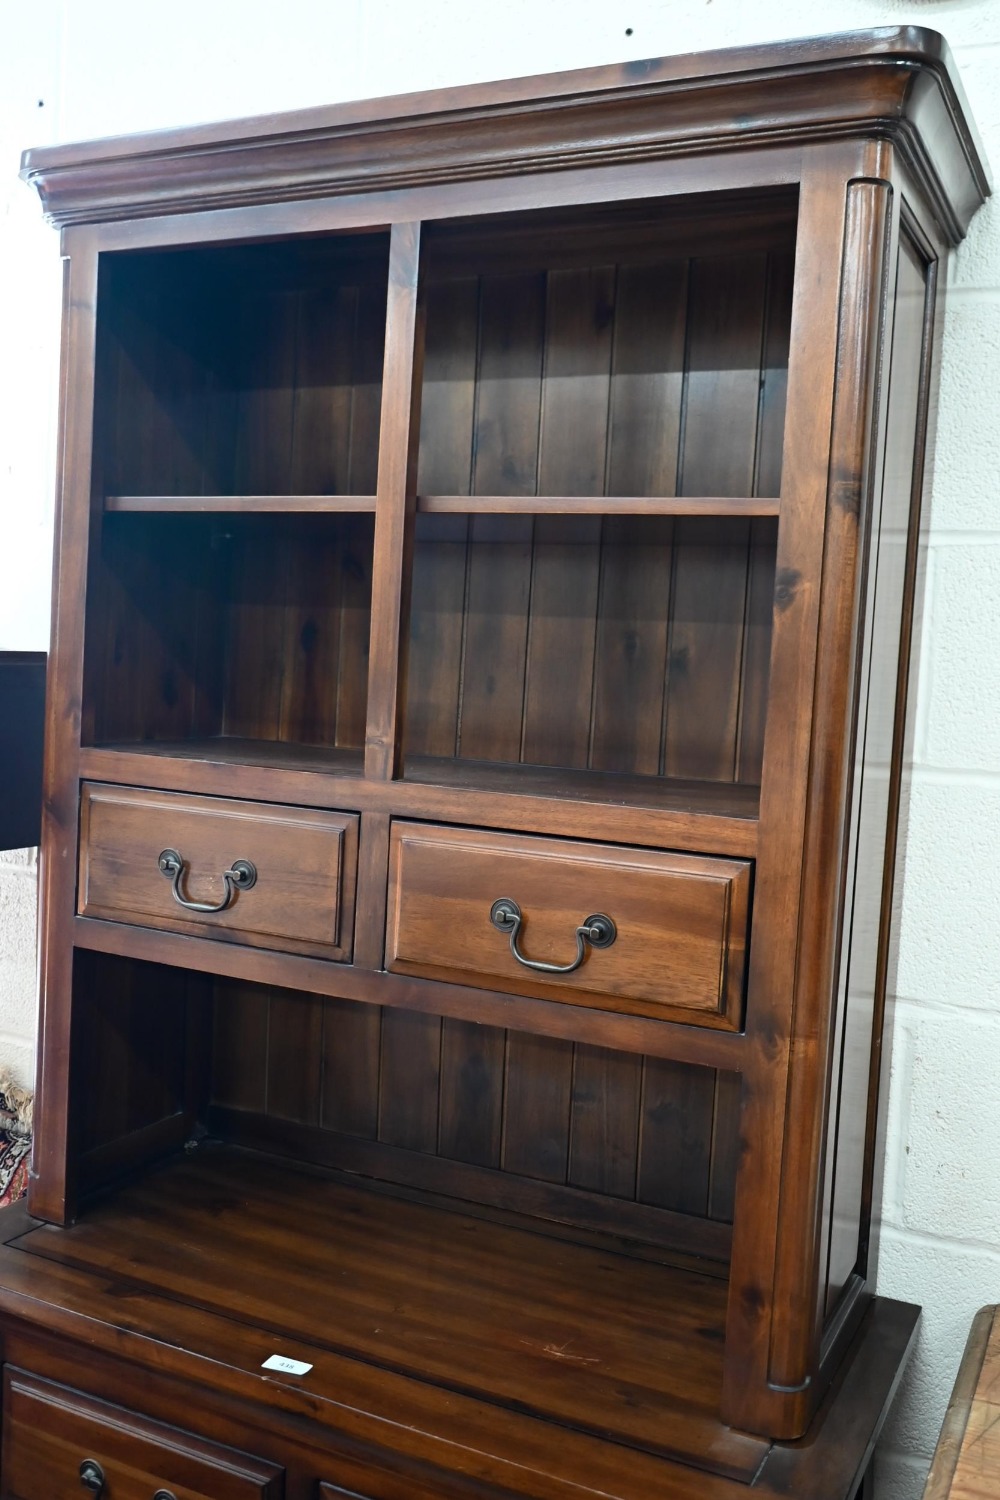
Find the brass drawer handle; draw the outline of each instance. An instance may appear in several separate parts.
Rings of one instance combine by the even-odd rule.
[[[89,1458],[80,1463],[79,1476],[82,1486],[96,1496],[100,1496],[104,1489],[105,1483],[105,1477],[101,1465],[95,1460]]]
[[[526,958],[517,948],[517,938],[522,922],[522,914],[518,904],[509,898],[501,898],[492,905],[489,919],[498,930],[509,935],[510,951],[517,962],[528,969],[544,973],[565,974],[574,972],[583,962],[588,944],[594,948],[608,948],[615,942],[617,934],[615,923],[605,914],[590,915],[576,930],[577,952],[574,960],[564,966]]]
[[[222,901],[217,904],[195,902],[186,898],[181,892],[180,884],[185,868],[184,862],[176,850],[166,849],[158,857],[158,868],[172,883],[172,893],[176,902],[185,909],[201,913],[218,913],[226,910],[239,890],[247,891],[253,887],[257,878],[256,868],[249,860],[235,860],[231,868],[223,872],[225,891]]]

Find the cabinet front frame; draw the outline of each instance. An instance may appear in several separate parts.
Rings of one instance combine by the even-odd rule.
[[[81,769],[82,611],[88,544],[100,522],[103,497],[91,460],[98,257],[109,252],[402,225],[394,240],[405,251],[412,273],[396,282],[398,359],[394,368],[387,359],[383,401],[402,413],[380,457],[397,498],[399,523],[379,566],[383,599],[391,603],[396,638],[386,637],[386,650],[398,652],[405,601],[407,527],[412,528],[413,377],[419,374],[420,334],[414,240],[406,228],[424,219],[769,187],[798,187],[800,195],[778,552],[778,581],[745,1044],[737,1053],[743,1075],[742,1133],[751,1145],[741,1161],[727,1348],[726,1420],[780,1436],[801,1431],[818,1394],[816,1346],[798,1353],[793,1380],[771,1384],[771,1344],[777,1311],[771,1275],[778,1238],[801,1233],[792,1223],[782,1229],[781,1164],[793,1039],[802,1047],[793,1006],[810,723],[796,706],[813,702],[836,341],[842,282],[845,184],[874,170],[874,148],[860,141],[647,161],[491,180],[68,228],[62,236],[67,268],[57,572],[46,764],[46,815],[42,877],[43,991],[33,1214],[58,1224],[77,1212],[76,1164],[69,1120],[71,967],[73,941],[94,946],[74,920],[77,804]],[[373,727],[367,771],[371,783],[392,784],[400,765],[392,744],[406,672],[403,660]],[[379,873],[385,858],[391,791],[385,810],[363,815],[358,902],[385,900]],[[466,822],[463,797],[455,793],[452,817]],[[163,936],[156,951],[184,961]],[[813,1074],[823,1061],[813,1049],[806,1070]],[[815,1205],[802,1202],[793,1212],[808,1219]],[[359,958],[374,955],[359,941]]]

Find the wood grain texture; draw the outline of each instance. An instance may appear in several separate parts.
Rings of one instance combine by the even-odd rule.
[[[723,1257],[728,1236],[694,1224],[707,1216],[721,1228],[732,1218],[732,1173],[738,1146],[738,1112],[732,1108],[734,1075],[677,1063],[671,1075],[678,1101],[672,1120],[650,1096],[641,1108],[645,1073],[652,1078],[658,1064],[627,1053],[430,1015],[419,1015],[229,981],[220,984],[216,1004],[211,1127],[228,1138],[415,1187],[424,1186],[583,1228],[613,1224],[650,1244]],[[683,1120],[683,1099],[689,1095],[706,1104]],[[542,1183],[566,1185],[559,1193],[538,1193]],[[701,1183],[700,1197],[686,1185],[693,1173]],[[311,1128],[292,1132],[289,1122]],[[457,1170],[458,1164],[489,1171]]]
[[[179,1140],[193,1129],[197,1106],[186,1090],[188,1009],[200,976],[184,976],[178,985],[176,976],[160,966],[106,961],[82,952],[75,957],[75,982],[81,997],[81,1013],[73,1043],[79,1049],[81,1076],[89,1080],[88,1088],[78,1090],[74,1099],[75,1122],[81,1153],[86,1155],[165,1119],[175,1119]]]
[[[480,496],[493,507],[523,505],[529,497],[633,497],[633,505],[671,497],[716,496],[721,504],[779,495],[791,286],[788,241],[772,255],[716,255],[632,263],[648,249],[626,220],[615,242],[604,231],[603,260],[575,266],[566,249],[602,239],[591,225],[525,221],[521,240],[499,219],[494,244],[472,229],[466,246],[452,231],[447,243],[447,267],[482,265],[480,276],[435,281],[441,240],[431,241],[428,300],[429,406],[422,419],[419,487],[430,509],[456,506],[463,494],[474,511]],[[663,213],[655,232],[684,246],[685,219]],[[732,415],[726,443],[719,444],[714,414],[724,408]],[[696,246],[700,220],[693,213],[689,235]],[[511,270],[520,256],[526,268]]]
[[[784,1319],[779,1310],[802,1296],[803,1236],[817,1213],[795,1131],[785,1134],[791,1059],[797,1087],[815,1058],[815,1032],[791,1003],[796,981],[812,738],[811,715],[798,711],[814,700],[830,456],[830,416],[836,382],[841,297],[877,295],[844,257],[846,156],[832,151],[815,161],[802,183],[791,326],[788,395],[782,468],[782,523],[779,529],[761,805],[767,807],[767,838],[759,843],[754,886],[754,932],[750,955],[747,1008],[748,1065],[744,1074],[741,1137],[745,1143],[738,1173],[727,1340],[742,1352],[728,1364],[723,1408],[730,1421],[779,1426],[784,1434],[804,1430],[821,1385],[811,1378],[818,1362],[818,1342],[807,1337],[804,1318]],[[798,1161],[798,1173],[783,1178],[780,1160],[785,1149]],[[775,1301],[775,1265],[782,1262],[781,1297]],[[842,326],[868,337],[852,314]],[[785,1216],[786,1190],[799,1205]],[[817,1000],[823,988],[818,980],[808,994]],[[831,644],[824,640],[824,661],[831,661]],[[778,1393],[767,1380],[788,1389]]]
[[[111,1343],[112,1327],[99,1316],[106,1304],[104,1288],[88,1272],[46,1264],[13,1244],[2,1249],[6,1310],[30,1275],[46,1289],[48,1314],[60,1337],[13,1322],[6,1340],[11,1364],[73,1389],[86,1346],[89,1382],[104,1401],[131,1409],[137,1400],[132,1355],[144,1339],[164,1344],[160,1366],[143,1374],[143,1404],[184,1435],[243,1449],[286,1468],[286,1484],[313,1494],[318,1472],[370,1500],[412,1500],[428,1484],[434,1497],[525,1495],[531,1500],[563,1500],[574,1491],[603,1493],[615,1500],[643,1500],[652,1492],[673,1500],[735,1500],[747,1490],[743,1483],[561,1428],[558,1458],[546,1447],[547,1422],[455,1394],[431,1438],[420,1382],[324,1351],[304,1391],[301,1382],[272,1376],[249,1435],[245,1423],[261,1378],[253,1370],[267,1344],[268,1332],[203,1313],[198,1355],[192,1352],[189,1313],[165,1305],[137,1288],[132,1289],[136,1330]],[[913,1332],[914,1309],[881,1300],[876,1303],[819,1423],[805,1445],[770,1445],[756,1489],[767,1497],[791,1493],[842,1500],[852,1496],[858,1471],[879,1432],[894,1388],[893,1377]],[[183,1346],[158,1336],[168,1317],[184,1327]],[[198,1378],[208,1363],[217,1385]],[[91,1326],[89,1346],[82,1341],[84,1320]]]
[[[130,788],[108,788],[87,783],[82,792],[81,831],[80,911],[82,915],[188,932],[232,942],[295,951],[343,961],[351,957],[358,820],[354,815],[274,807],[262,804],[189,797]],[[183,868],[176,888],[184,901],[212,905],[230,897],[225,909],[208,915],[181,905],[173,895],[171,880],[157,864],[163,850],[177,852]],[[255,867],[256,882],[250,889],[230,889],[222,875],[241,859]]]
[[[81,769],[89,779],[136,783],[159,789],[185,789],[211,795],[231,794],[298,805],[339,807],[347,803],[373,816],[395,814],[439,821],[467,820],[481,825],[571,835],[579,831],[578,803],[586,806],[587,832],[596,838],[696,851],[708,848],[720,854],[751,858],[756,851],[759,789],[756,785],[656,780],[649,778],[486,763],[472,765],[438,757],[412,758],[406,780],[389,785],[361,780],[359,756],[345,751],[268,742],[215,738],[195,741],[82,748]]]
[[[989,174],[966,121],[963,91],[943,37],[924,29],[907,26],[782,44],[765,59],[757,48],[732,49],[704,65],[684,56],[617,65],[497,85],[483,85],[337,106],[276,117],[164,133],[128,154],[118,142],[30,150],[22,159],[22,175],[34,183],[54,221],[133,218],[201,207],[205,209],[412,187],[466,175],[473,160],[477,177],[506,178],[553,165],[564,170],[622,155],[668,157],[693,154],[703,179],[705,155],[724,146],[733,155],[768,145],[829,140],[832,128],[848,139],[865,133],[891,140],[954,244],[962,238],[971,216],[989,193]],[[295,179],[288,178],[288,137],[299,146]],[[774,68],[782,74],[781,91],[774,89]],[[638,74],[644,86],[627,91]]]
[[[382,396],[371,610],[371,644],[365,756],[366,774],[373,779],[389,779],[398,771],[405,699],[407,641],[401,626],[409,611],[423,348],[423,317],[417,302],[421,226],[416,223],[395,225],[391,233],[384,378]]]
[[[1000,1337],[997,1330],[996,1307],[991,1305],[980,1310],[974,1317],[946,1413],[923,1494],[923,1500],[982,1500],[996,1492],[1000,1477],[1000,1448],[997,1435],[1000,1400]]]
[[[651,778],[755,783],[759,779],[769,660],[776,529],[771,522],[698,517],[545,514],[539,499],[537,516],[496,513],[418,517],[407,710],[407,774],[413,775],[415,757],[428,753],[462,762],[544,766]]]
[[[516,1410],[532,1410],[577,1432],[617,1437],[650,1454],[694,1458],[707,1439],[712,1442],[714,1470],[748,1482],[767,1450],[767,1442],[722,1429],[714,1413],[722,1356],[716,1335],[724,1310],[724,1283],[710,1277],[532,1233],[524,1229],[385,1195],[237,1153],[209,1151],[119,1195],[113,1208],[94,1208],[86,1224],[55,1239],[43,1230],[19,1242],[41,1264],[57,1266],[70,1256],[74,1266],[109,1278],[129,1266],[132,1279],[211,1313],[270,1325],[284,1342],[342,1353]],[[276,1280],[268,1269],[281,1262],[287,1274]],[[679,1350],[675,1359],[664,1359],[663,1348]]]
[[[438,982],[389,973],[368,973],[353,965],[331,965],[324,960],[202,939],[147,927],[77,917],[72,930],[75,946],[89,951],[165,963],[180,968],[194,967],[202,972],[396,1008],[401,1008],[493,1025],[509,1025],[526,1032],[660,1056],[708,1067],[740,1070],[746,1063],[747,1042],[744,1033],[690,1024],[602,1010],[565,1002],[554,1006],[546,1000],[448,982],[444,987]]]
[[[328,236],[275,253],[273,247],[237,245],[161,253],[153,263],[119,256],[102,272],[98,357],[105,371],[100,398],[110,417],[99,428],[106,509],[145,509],[160,495],[166,509],[229,509],[225,501],[242,495],[286,497],[292,510],[307,501],[370,494],[375,488],[386,293],[387,235],[356,237]]]
[[[65,926],[75,905],[75,846],[79,789],[78,766],[84,674],[83,615],[91,525],[91,470],[94,418],[98,260],[91,236],[68,236],[68,258],[63,261],[63,312],[60,378],[60,433],[55,530],[55,563],[61,583],[54,596],[47,680],[42,809],[43,852],[39,870],[39,1059],[35,1083],[39,1117],[34,1121],[32,1206],[39,1215],[59,1223],[76,1212],[76,1155],[70,1140],[71,1039],[73,1028],[73,949]]]
[[[141,512],[107,517],[92,563],[84,699],[89,736],[99,742],[117,739],[151,743],[205,734],[283,743],[361,749],[366,715],[373,521],[367,516],[162,514]]]
[[[254,1369],[269,1345],[269,1332],[202,1312],[198,1341],[190,1340],[191,1313],[132,1288],[135,1331],[118,1334],[100,1315],[108,1305],[105,1286],[87,1271],[45,1263],[13,1243],[1,1249],[5,1313],[30,1278],[45,1288],[48,1331],[12,1322],[6,1339],[10,1364],[73,1390],[85,1347],[89,1382],[101,1400],[129,1409],[137,1404],[133,1355],[144,1340],[162,1344],[161,1364],[143,1375],[143,1405],[184,1436],[244,1450],[285,1468],[287,1486],[311,1496],[319,1473],[369,1500],[413,1500],[414,1496],[452,1497],[525,1495],[530,1500],[564,1500],[574,1491],[606,1494],[613,1500],[643,1500],[652,1492],[671,1500],[735,1500],[747,1490],[743,1483],[562,1428],[557,1458],[546,1445],[549,1423],[454,1393],[432,1437],[420,1382],[324,1350],[304,1389],[302,1380],[269,1377],[266,1402],[253,1409],[261,1378]],[[914,1309],[881,1300],[876,1303],[822,1417],[805,1445],[770,1445],[756,1489],[766,1497],[799,1492],[813,1500],[849,1500],[858,1472],[882,1426],[898,1366],[912,1335]],[[16,1228],[8,1214],[7,1236],[16,1241]],[[214,1385],[205,1382],[205,1365],[211,1368]]]
[[[929,347],[924,347],[929,313],[933,315],[933,283],[928,287],[926,265],[907,236],[901,236],[894,290],[895,303],[881,504],[873,516],[863,652],[860,663],[858,748],[854,760],[848,899],[839,980],[835,1073],[838,1096],[836,1142],[827,1148],[833,1171],[827,1275],[827,1310],[833,1308],[856,1265],[864,1266],[867,1253],[863,1179],[875,1022],[882,1009],[888,955],[881,923],[872,920],[890,900],[897,830],[890,811],[899,770],[885,777],[882,767],[900,763],[892,748],[901,734],[906,700],[905,666],[900,647],[904,602],[912,587],[916,559],[904,539],[919,527],[922,463],[917,437],[926,416]]]
[[[749,867],[736,862],[701,860],[582,843],[556,842],[397,821],[392,828],[386,965],[389,971],[505,987],[523,993],[651,1015],[666,1015],[733,1029],[740,1025],[744,944],[748,921]],[[517,936],[518,950],[533,963],[570,964],[578,947],[577,930],[594,914],[608,913],[618,930],[613,944],[603,948],[584,946],[582,963],[567,975],[533,972],[513,954],[507,936],[491,923],[491,908],[500,899],[512,899],[521,910],[522,926]]]
[[[6,1486],[24,1500],[45,1500],[80,1483],[81,1454],[98,1464],[108,1484],[122,1499],[173,1486],[191,1500],[277,1500],[283,1490],[281,1469],[187,1435],[76,1391],[6,1366],[3,1384],[3,1450]]]

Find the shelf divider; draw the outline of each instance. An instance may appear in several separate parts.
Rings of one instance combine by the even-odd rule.
[[[405,678],[405,623],[408,619],[414,521],[424,330],[418,294],[421,223],[403,221],[391,226],[386,331],[373,562],[365,773],[371,779],[391,779],[399,772]]]

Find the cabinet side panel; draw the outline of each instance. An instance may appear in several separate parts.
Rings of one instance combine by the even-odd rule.
[[[878,536],[873,538],[869,577],[872,638],[858,734],[854,783],[856,830],[849,853],[848,901],[841,954],[834,1064],[823,1215],[826,1273],[821,1279],[827,1313],[833,1308],[855,1268],[864,1273],[868,1224],[864,1210],[864,1164],[873,1032],[884,1002],[886,924],[884,907],[890,899],[896,835],[895,808],[901,767],[894,750],[905,705],[905,674],[908,657],[908,629],[916,556],[916,536],[922,469],[919,435],[923,425],[928,383],[930,287],[925,262],[903,232],[898,258],[881,520]]]
[[[83,653],[83,603],[91,532],[91,473],[98,257],[86,231],[77,245],[69,235],[65,243],[71,257],[65,261],[60,397],[60,445],[58,472],[52,629],[47,678],[39,902],[39,1027],[30,1211],[35,1217],[62,1223],[75,1212],[76,1160],[70,1149],[70,1091],[73,952],[69,933],[75,905]]]
[[[74,1061],[72,1105],[80,1153],[80,1184],[84,1192],[94,1191],[122,1174],[179,1148],[190,1135],[202,1104],[200,1094],[208,1043],[210,982],[197,973],[183,974],[163,966],[77,951],[74,968]]]

